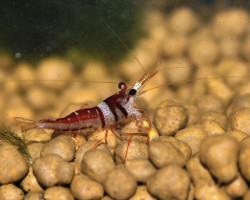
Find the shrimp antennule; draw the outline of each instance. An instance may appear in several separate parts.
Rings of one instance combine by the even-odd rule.
[[[21,128],[22,132],[24,132],[29,131],[29,130],[38,128],[38,127],[35,121],[20,117],[16,117],[14,118],[18,126]]]

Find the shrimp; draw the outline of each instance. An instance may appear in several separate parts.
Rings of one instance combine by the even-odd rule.
[[[81,108],[62,118],[44,119],[37,121],[27,119],[20,117],[14,117],[17,123],[23,132],[26,132],[32,129],[50,129],[58,131],[67,131],[84,130],[88,130],[101,131],[106,130],[106,135],[108,130],[113,130],[117,125],[119,123],[128,118],[134,120],[138,122],[143,119],[142,113],[136,108],[135,103],[136,98],[144,93],[142,90],[148,81],[158,73],[158,71],[151,70],[144,73],[140,79],[130,88],[128,88],[127,84],[121,81],[118,85],[119,91],[106,99],[96,106],[91,108]]]

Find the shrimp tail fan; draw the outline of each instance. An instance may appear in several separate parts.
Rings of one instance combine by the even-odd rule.
[[[15,119],[17,126],[19,126],[21,128],[22,132],[26,132],[32,129],[34,129],[38,128],[37,123],[35,121],[20,117],[16,117],[13,119]]]

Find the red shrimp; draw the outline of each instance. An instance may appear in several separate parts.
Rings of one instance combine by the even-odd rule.
[[[38,121],[34,121],[20,117],[15,117],[16,122],[20,127],[23,132],[38,128],[39,129],[49,129],[61,131],[72,131],[86,129],[97,131],[106,130],[106,138],[107,136],[107,131],[110,130],[112,131],[117,125],[119,123],[128,118],[138,121],[142,120],[143,114],[135,107],[135,101],[137,97],[145,92],[141,90],[149,80],[156,75],[158,71],[151,70],[143,74],[141,78],[130,88],[123,82],[120,82],[118,85],[120,91],[114,94],[106,99],[95,107],[89,108],[81,108],[62,118],[52,119],[43,119]]]

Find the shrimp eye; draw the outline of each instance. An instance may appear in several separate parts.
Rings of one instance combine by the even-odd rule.
[[[137,91],[135,90],[137,89],[132,89],[129,91],[129,95],[133,96],[134,95],[135,95]]]
[[[118,85],[118,88],[121,89],[124,87],[125,83],[124,82],[120,82]]]

